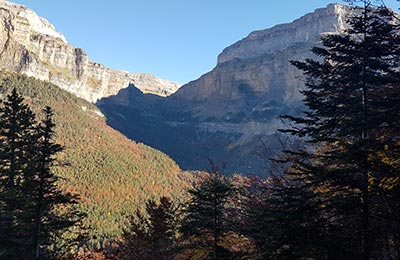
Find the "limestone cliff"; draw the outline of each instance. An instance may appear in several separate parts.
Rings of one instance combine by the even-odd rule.
[[[160,79],[152,75],[125,72],[110,69],[98,63],[91,61],[83,50],[69,45],[63,34],[59,33],[46,19],[40,17],[33,11],[21,5],[6,1],[0,0],[0,68],[23,73],[53,83],[70,92],[91,102],[95,102],[101,98],[117,94],[119,90],[128,87],[131,83],[145,93],[150,93],[163,96],[167,96],[173,93],[179,88],[180,84],[166,80]]]
[[[290,23],[275,26],[271,28],[250,33],[247,37],[228,47],[219,55],[217,66],[210,72],[180,88],[176,93],[165,99],[149,99],[133,91],[123,91],[115,97],[103,101],[102,110],[109,118],[111,124],[132,137],[166,152],[185,168],[207,168],[207,158],[220,162],[226,162],[228,171],[256,173],[264,171],[265,161],[259,158],[258,153],[271,155],[277,152],[281,140],[276,139],[277,129],[285,127],[278,116],[288,113],[293,114],[299,113],[302,108],[302,96],[299,91],[303,88],[301,72],[291,65],[289,60],[300,60],[312,56],[310,49],[319,42],[321,34],[340,32],[346,27],[345,20],[350,8],[337,4],[331,4],[325,8],[321,8]],[[131,101],[122,103],[121,97],[129,97]],[[128,121],[135,119],[135,127]],[[161,113],[153,108],[163,108]]]
[[[313,43],[320,40],[320,33],[335,32],[342,31],[346,26],[345,17],[349,9],[345,6],[337,4],[332,4],[324,8],[318,9],[290,23],[277,25],[271,28],[250,33],[247,37],[226,48],[218,57],[218,64],[227,62],[238,59],[244,60],[275,53],[291,47],[297,43]]]
[[[186,85],[175,95],[184,100],[199,100],[211,98],[216,99],[245,99],[243,92],[250,92],[257,97],[263,97],[266,93],[268,98],[282,101],[286,103],[295,102],[301,98],[297,93],[302,83],[297,78],[301,75],[294,67],[290,65],[289,60],[303,59],[310,56],[310,48],[319,42],[321,34],[344,31],[346,16],[350,8],[337,4],[332,4],[324,8],[318,9],[290,23],[278,25],[268,29],[252,32],[245,38],[224,49],[218,57],[218,64],[211,72],[204,75],[199,79]]]

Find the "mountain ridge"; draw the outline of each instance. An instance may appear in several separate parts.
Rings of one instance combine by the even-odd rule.
[[[293,22],[250,33],[247,37],[224,49],[219,56],[216,67],[199,78],[184,85],[176,92],[167,98],[158,100],[133,91],[128,95],[128,89],[122,91],[118,94],[102,100],[98,103],[102,111],[107,117],[109,124],[133,139],[138,140],[167,153],[185,169],[207,169],[208,159],[227,165],[226,172],[256,173],[266,175],[265,153],[271,156],[277,154],[281,147],[277,129],[286,127],[279,117],[284,114],[300,114],[303,105],[300,91],[304,86],[301,73],[290,64],[289,60],[301,60],[307,58],[315,58],[309,50],[318,43],[322,34],[339,32],[345,28],[346,15],[350,12],[350,8],[339,4],[332,4],[307,14]],[[266,145],[270,151],[264,151]],[[153,108],[163,111],[161,113]]]
[[[133,85],[145,93],[150,93],[162,96],[167,96],[175,92],[182,84],[158,78],[153,75],[142,73],[135,73],[119,70],[113,70],[99,63],[91,61],[85,51],[79,48],[69,45],[64,35],[56,30],[47,20],[39,16],[32,10],[24,6],[4,0],[0,0],[0,19],[1,23],[0,34],[0,41],[6,43],[0,49],[0,68],[18,72],[51,82],[72,93],[93,103],[102,98],[115,94],[121,89]]]
[[[311,40],[318,41],[317,35],[313,32],[317,31],[321,32],[325,31],[329,26],[333,26],[332,31],[343,31],[346,27],[345,22],[342,15],[350,10],[343,5],[339,4],[330,4],[326,7],[317,9],[313,12],[305,15],[291,22],[276,25],[272,27],[265,29],[253,31],[246,37],[225,48],[218,56],[217,65],[237,58],[242,59],[248,59],[267,54],[271,54],[289,47],[291,42],[306,42]],[[244,50],[240,48],[243,42],[249,46],[249,41],[253,46],[252,50],[248,48]],[[307,29],[301,28],[307,23]],[[283,33],[286,37],[281,37]],[[284,44],[282,44],[282,40],[285,40]]]

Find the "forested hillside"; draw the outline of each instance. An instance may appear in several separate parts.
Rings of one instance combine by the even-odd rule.
[[[58,157],[60,165],[53,169],[62,179],[63,188],[79,195],[82,201],[81,208],[88,215],[84,222],[88,229],[90,240],[84,241],[96,247],[107,238],[111,238],[121,233],[121,228],[125,225],[127,216],[133,214],[136,209],[143,209],[146,200],[167,196],[179,201],[183,194],[191,177],[186,173],[182,173],[174,161],[164,154],[145,145],[133,142],[106,125],[105,120],[95,106],[51,84],[15,73],[0,72],[0,93],[3,97],[15,87],[25,97],[25,101],[40,117],[43,106],[51,106],[55,111],[56,141],[67,148]]]
[[[314,58],[290,60],[291,65],[304,75],[303,110],[295,113],[281,110],[280,117],[286,126],[276,134],[288,135],[296,142],[270,159],[270,177],[229,175],[208,157],[209,172],[182,172],[175,162],[163,153],[128,139],[106,125],[106,120],[97,107],[51,84],[9,72],[0,72],[0,159],[0,259],[32,259],[31,255],[36,255],[35,259],[200,260],[400,260],[400,15],[383,5],[381,1],[365,0],[345,0],[350,4],[347,19],[348,26],[340,32],[324,34],[311,51]],[[78,234],[75,242],[52,235],[72,227]],[[129,120],[128,113],[113,111],[114,115]],[[59,254],[40,256],[40,250]],[[63,241],[66,249],[58,251],[59,241]],[[53,212],[61,220],[53,225]],[[162,107],[154,105],[161,114],[165,112]],[[77,204],[72,193],[81,196]],[[83,225],[75,220],[82,215]],[[135,95],[133,87],[126,93]],[[136,126],[144,134],[152,134]],[[206,149],[214,151],[211,143]]]

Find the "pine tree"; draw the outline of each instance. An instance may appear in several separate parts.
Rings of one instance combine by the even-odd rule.
[[[222,246],[224,238],[230,230],[229,225],[231,220],[227,219],[227,206],[229,201],[233,195],[235,190],[233,186],[226,177],[217,172],[213,172],[209,178],[202,182],[199,188],[196,188],[189,191],[191,197],[189,201],[185,206],[183,219],[181,227],[181,232],[188,242],[187,248],[200,259],[232,259],[227,249]]]
[[[60,237],[65,234],[66,230],[76,224],[83,215],[69,207],[77,202],[77,197],[63,191],[57,186],[58,178],[51,169],[55,161],[55,155],[63,148],[53,141],[55,126],[52,119],[53,113],[49,106],[44,109],[45,118],[41,123],[37,122],[34,114],[27,105],[23,103],[23,98],[15,89],[7,97],[0,108],[0,225],[0,250],[1,257],[7,257],[13,259],[41,259],[52,258],[65,251],[55,248]]]
[[[251,226],[250,224],[249,236],[256,242],[258,251],[256,259],[284,260],[299,259],[324,259],[319,256],[328,254],[324,247],[328,242],[331,249],[336,248],[337,241],[326,241],[326,237],[322,236],[325,222],[322,209],[319,202],[312,189],[303,183],[297,177],[291,181],[287,175],[285,178],[275,178],[267,189],[267,195],[264,195],[264,200],[248,209]]]
[[[393,233],[398,233],[398,222],[393,217],[394,205],[398,205],[399,199],[398,195],[400,170],[398,160],[399,156],[400,120],[400,39],[399,24],[395,22],[396,14],[384,7],[373,7],[371,1],[363,0],[361,8],[355,8],[348,22],[350,27],[345,33],[322,36],[323,47],[314,47],[312,51],[322,59],[292,63],[306,74],[305,102],[309,109],[302,118],[285,116],[298,126],[287,131],[306,140],[310,146],[308,150],[296,152],[297,158],[287,176],[298,181],[302,186],[315,193],[311,200],[320,199],[319,207],[324,207],[325,227],[325,239],[332,241],[332,237],[342,242],[341,248],[346,247],[352,251],[329,259],[369,259],[382,257],[383,252],[393,252],[391,246],[399,242]],[[330,251],[328,245],[324,251]],[[297,200],[295,196],[289,199]],[[385,219],[390,216],[391,220]]]
[[[53,111],[50,107],[46,107],[43,111],[44,115],[44,119],[38,126],[36,130],[36,143],[33,148],[35,157],[30,159],[34,160],[35,165],[31,170],[31,174],[26,180],[25,191],[30,193],[34,218],[33,243],[35,255],[35,259],[42,259],[50,254],[48,247],[55,242],[56,237],[60,235],[77,222],[83,216],[71,208],[72,205],[77,203],[77,197],[60,189],[57,184],[58,178],[51,169],[56,160],[55,155],[64,148],[53,141],[54,133]]]
[[[7,95],[6,99],[0,108],[0,212],[0,246],[4,251],[4,257],[12,257],[18,255],[24,256],[29,246],[27,239],[29,233],[29,229],[26,220],[26,208],[29,202],[27,197],[22,188],[26,176],[32,166],[32,162],[28,159],[33,157],[31,147],[35,146],[32,138],[35,128],[35,115],[26,104],[23,103],[23,99],[14,88],[11,94]]]
[[[120,258],[125,259],[137,259],[172,260],[174,255],[174,249],[176,241],[177,231],[177,208],[169,198],[161,196],[159,204],[152,200],[148,201],[146,204],[146,216],[137,211],[134,217],[131,217],[129,229],[124,231],[123,236],[123,242],[120,248]]]

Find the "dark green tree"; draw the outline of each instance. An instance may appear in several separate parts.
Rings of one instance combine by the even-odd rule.
[[[119,256],[123,259],[137,259],[172,260],[174,255],[174,249],[176,244],[177,234],[177,207],[168,197],[161,197],[159,204],[152,200],[151,200],[146,203],[146,211],[145,215],[138,211],[131,219],[129,229],[125,230],[123,234],[123,241],[120,247],[120,252]]]
[[[303,62],[297,61],[292,63],[306,75],[306,88],[303,92],[308,110],[304,112],[304,117],[285,117],[296,124],[295,128],[286,131],[306,140],[309,148],[301,151],[289,152],[296,157],[285,177],[301,187],[305,194],[314,194],[306,202],[317,201],[316,205],[296,212],[306,212],[306,210],[323,210],[323,236],[319,241],[339,241],[339,248],[350,250],[339,254],[329,255],[332,246],[328,244],[320,250],[323,254],[317,259],[379,259],[385,254],[394,258],[398,257],[395,248],[398,244],[398,221],[394,205],[398,205],[399,199],[398,194],[400,174],[398,160],[399,156],[400,102],[400,32],[395,13],[382,6],[373,6],[372,1],[353,1],[361,4],[361,7],[355,7],[348,21],[349,27],[344,33],[326,35],[322,37],[322,47],[313,47],[312,52],[321,58],[317,60],[308,59]],[[285,199],[301,202],[303,198],[298,194]]]
[[[230,224],[232,220],[228,218],[229,214],[229,202],[234,194],[235,190],[234,186],[230,183],[229,179],[215,170],[207,179],[203,181],[199,187],[189,191],[190,195],[190,199],[183,211],[183,219],[181,227],[181,232],[188,242],[187,247],[188,251],[197,255],[198,259],[232,259],[224,243],[224,239],[228,234],[231,229]]]
[[[62,254],[67,247],[62,250],[56,247],[66,230],[76,224],[83,215],[76,211],[72,207],[77,201],[77,197],[61,190],[57,183],[58,178],[52,170],[55,160],[55,155],[63,148],[58,144],[54,142],[54,124],[52,119],[53,113],[50,107],[46,107],[43,111],[44,115],[44,120],[38,123],[33,113],[28,106],[23,103],[24,99],[14,90],[7,97],[0,108],[0,187],[0,250],[1,257],[7,257],[13,259],[52,259],[57,255]]]
[[[264,199],[256,204],[252,204],[248,209],[249,226],[248,235],[257,245],[257,259],[291,260],[292,259],[325,259],[320,256],[330,254],[324,248],[329,242],[329,248],[337,250],[336,240],[326,241],[324,229],[326,223],[320,203],[312,188],[301,181],[298,177],[291,179],[288,175],[283,178],[277,178],[270,179],[270,183],[265,192]]]
[[[34,114],[27,105],[23,103],[23,97],[19,95],[14,88],[12,93],[8,95],[0,108],[0,210],[0,246],[4,257],[12,257],[18,255],[24,256],[29,247],[27,239],[29,232],[29,225],[27,222],[26,210],[29,204],[29,200],[22,188],[26,177],[32,166],[32,162],[30,160],[33,156],[31,147],[35,146],[34,139],[35,125],[36,123]]]
[[[75,225],[83,216],[78,212],[72,209],[72,205],[78,203],[78,197],[60,189],[57,183],[59,177],[53,173],[52,168],[56,161],[55,155],[64,148],[54,141],[54,131],[53,112],[50,107],[46,107],[43,111],[44,115],[44,119],[40,122],[36,128],[35,135],[36,142],[31,153],[35,156],[30,159],[34,162],[34,166],[30,170],[31,175],[26,179],[24,187],[26,192],[31,196],[32,207],[34,219],[33,239],[33,243],[35,254],[35,259],[41,259],[53,256],[49,248],[67,229]]]

